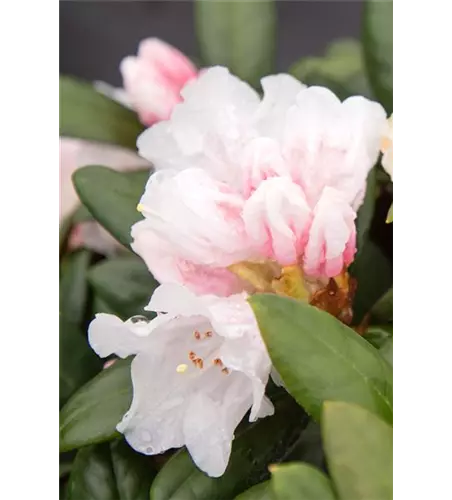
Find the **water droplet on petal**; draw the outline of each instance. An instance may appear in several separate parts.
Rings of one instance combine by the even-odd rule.
[[[130,329],[133,333],[139,336],[147,336],[149,333],[149,326],[150,320],[146,316],[140,315],[135,315],[128,319],[126,322]]]

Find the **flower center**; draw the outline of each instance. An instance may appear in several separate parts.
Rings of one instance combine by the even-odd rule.
[[[354,281],[345,270],[336,277],[324,280],[307,278],[298,264],[286,266],[281,266],[275,261],[266,260],[258,262],[244,261],[231,265],[228,269],[243,280],[246,291],[251,294],[256,293],[272,293],[293,298],[308,303],[328,312],[346,324],[350,324],[352,317],[352,301],[356,287]]]

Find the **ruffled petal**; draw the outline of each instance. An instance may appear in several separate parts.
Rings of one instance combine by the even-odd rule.
[[[303,262],[306,274],[310,276],[322,276],[333,277],[339,275],[343,270],[344,266],[348,266],[352,262],[356,249],[356,231],[354,221],[356,214],[350,206],[343,198],[341,193],[331,188],[326,188],[314,210],[314,218],[310,229],[308,242],[305,249]]]
[[[140,321],[130,320],[124,322],[119,318],[113,315],[104,313],[98,313],[90,324],[88,330],[88,336],[89,342],[93,350],[101,357],[106,357],[113,354],[123,358],[136,353],[143,349],[147,339],[146,338],[150,333],[152,329],[149,322],[144,320]]]
[[[243,218],[247,232],[263,257],[276,260],[283,265],[289,265],[297,262],[298,255],[302,253],[305,244],[311,216],[311,212],[302,189],[288,178],[282,177],[268,179],[262,183],[245,204],[243,212]]]

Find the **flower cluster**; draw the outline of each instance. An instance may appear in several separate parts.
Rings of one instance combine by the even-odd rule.
[[[196,464],[210,476],[221,476],[227,467],[235,428],[250,409],[250,421],[269,415],[275,410],[264,394],[272,365],[246,297],[255,292],[276,293],[317,304],[323,291],[350,293],[346,271],[356,252],[355,219],[365,194],[367,174],[378,159],[381,137],[386,125],[386,114],[380,105],[357,95],[342,102],[325,87],[307,87],[286,73],[262,78],[263,97],[223,67],[212,67],[196,75],[193,67],[186,67],[182,72],[187,81],[176,104],[159,115],[170,118],[151,126],[138,139],[139,154],[155,166],[138,207],[144,218],[132,227],[133,248],[162,285],[154,293],[146,309],[158,313],[150,323],[143,317],[134,317],[125,322],[109,314],[98,314],[89,329],[90,344],[101,357],[136,355],[132,363],[133,403],[117,428],[135,449],[147,455],[186,445]],[[122,69],[130,74],[129,85],[140,73],[138,60],[127,60]],[[334,314],[344,321],[350,316],[346,299]],[[155,122],[155,112],[150,110],[149,122]],[[146,47],[142,47],[138,58],[145,57]],[[137,100],[143,88],[137,85]]]

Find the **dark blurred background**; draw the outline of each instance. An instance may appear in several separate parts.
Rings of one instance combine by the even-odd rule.
[[[124,56],[135,54],[140,40],[147,37],[158,37],[174,45],[196,61],[198,54],[193,18],[193,0],[179,1],[172,0],[160,1],[151,0],[133,1],[128,0],[116,1],[91,1],[61,0],[60,5],[60,73],[73,75],[90,80],[102,80],[117,86],[122,84],[118,68],[119,63]],[[361,27],[360,23],[362,2],[358,0],[347,1],[301,0],[290,1],[278,0],[277,5],[278,20],[277,71],[286,71],[291,64],[303,56],[322,55],[327,45],[336,38],[349,37],[359,38]]]

